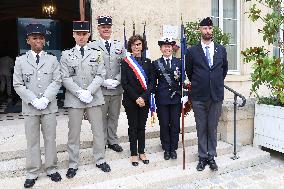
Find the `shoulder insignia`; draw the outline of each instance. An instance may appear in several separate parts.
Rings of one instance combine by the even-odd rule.
[[[90,48],[90,49],[98,51],[102,51],[100,49],[94,48]]]

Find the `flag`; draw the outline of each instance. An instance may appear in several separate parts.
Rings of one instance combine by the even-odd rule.
[[[183,23],[181,25],[181,54],[182,70],[182,82],[184,82],[186,78],[185,75],[185,56],[187,48],[186,43],[185,29]]]
[[[127,42],[126,33],[125,20],[123,24],[124,26],[124,48],[127,49]]]
[[[143,58],[147,58],[147,53],[148,49],[147,45],[146,30],[146,21],[144,24],[143,37],[143,39],[145,43],[145,48],[143,52],[142,51],[142,56]]]

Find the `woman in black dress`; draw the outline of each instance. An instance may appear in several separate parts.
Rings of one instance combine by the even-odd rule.
[[[130,37],[128,41],[128,50],[131,54],[124,59],[121,64],[121,83],[124,90],[122,103],[125,109],[127,116],[129,126],[128,131],[130,146],[131,156],[131,162],[133,166],[137,166],[139,158],[144,164],[148,164],[149,161],[145,154],[145,128],[149,110],[150,96],[153,90],[155,85],[153,68],[150,59],[142,57],[142,51],[145,50],[145,42],[140,35],[135,35]],[[136,147],[138,142],[138,148]]]

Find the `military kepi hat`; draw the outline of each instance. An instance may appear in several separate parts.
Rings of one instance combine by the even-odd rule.
[[[163,37],[158,41],[158,45],[160,46],[165,45],[172,45],[173,46],[177,43],[170,37]]]
[[[89,21],[73,21],[73,32],[90,32],[90,25]]]
[[[107,15],[103,16],[98,16],[97,18],[99,27],[101,25],[112,25],[112,17],[110,16],[105,16]]]
[[[213,23],[210,17],[206,17],[208,18],[204,18],[203,21],[202,19],[199,25],[202,26],[213,26]]]
[[[46,29],[44,25],[40,24],[30,24],[26,26],[27,37],[28,36],[32,34],[40,34],[45,35],[46,31]]]

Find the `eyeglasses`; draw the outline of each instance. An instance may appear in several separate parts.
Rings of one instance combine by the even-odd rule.
[[[142,43],[140,42],[138,43],[134,43],[131,45],[132,47],[137,46],[142,46]]]

